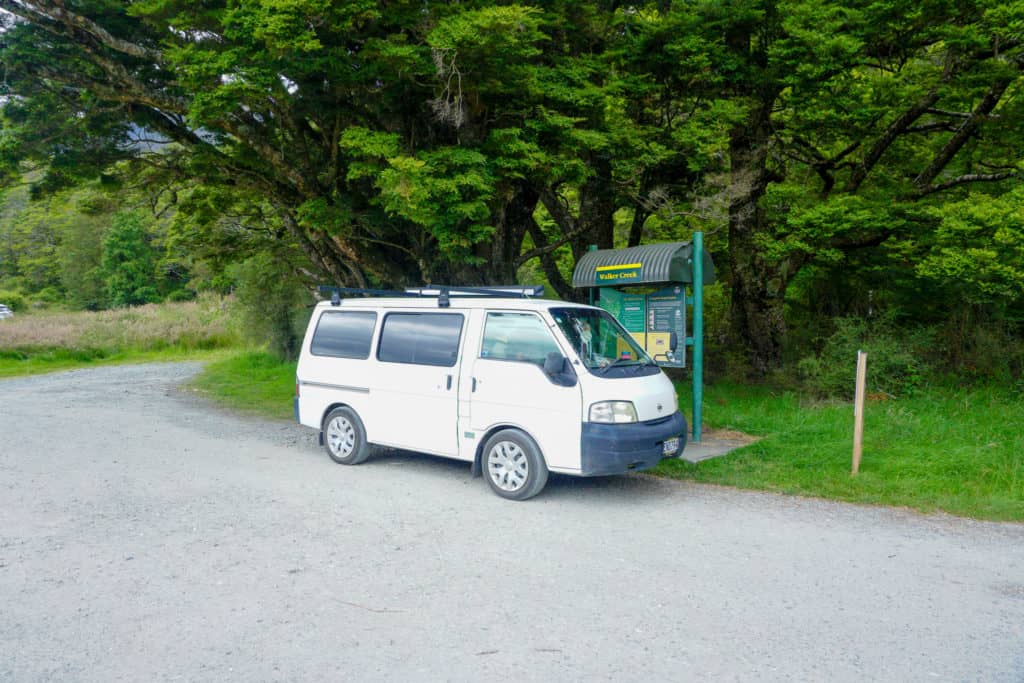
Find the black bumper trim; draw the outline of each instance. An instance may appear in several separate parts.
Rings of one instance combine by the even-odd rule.
[[[678,457],[686,446],[687,422],[679,411],[668,417],[639,423],[617,424],[583,423],[581,442],[581,476],[598,476],[620,474],[630,471],[639,471],[652,468],[665,457]],[[674,437],[680,437],[680,448],[674,453],[664,454],[664,441]]]

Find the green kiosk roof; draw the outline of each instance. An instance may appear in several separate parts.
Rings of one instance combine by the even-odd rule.
[[[577,262],[572,281],[573,287],[594,287],[675,283],[691,284],[693,280],[692,265],[693,246],[691,242],[673,242],[645,245],[621,249],[589,251]],[[703,284],[712,284],[715,279],[714,265],[707,250],[703,250]]]

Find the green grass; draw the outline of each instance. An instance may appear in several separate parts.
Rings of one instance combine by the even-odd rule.
[[[66,349],[44,349],[29,351],[10,351],[0,350],[0,378],[15,377],[47,373],[105,365],[133,363],[182,361],[209,361],[225,357],[231,351],[226,349],[198,349],[174,346],[156,350],[126,350],[110,352],[105,350],[85,349],[70,350]]]
[[[270,354],[260,351],[245,351],[208,363],[201,374],[191,383],[194,388],[227,407],[270,418],[293,419],[293,397],[295,389],[295,363],[283,363]]]
[[[865,414],[863,458],[858,476],[850,475],[853,419],[852,404],[814,402],[795,393],[733,384],[716,384],[705,391],[705,423],[712,427],[734,429],[765,438],[726,456],[694,465],[680,461],[664,461],[654,473],[674,478],[855,502],[899,506],[993,520],[1024,521],[1024,401],[998,389],[938,389],[916,397],[867,403]]]

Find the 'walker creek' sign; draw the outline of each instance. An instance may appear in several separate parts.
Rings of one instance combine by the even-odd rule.
[[[641,276],[642,270],[642,263],[633,263],[629,264],[602,266],[596,267],[596,275],[598,283],[603,286],[608,284],[625,283],[638,280]]]

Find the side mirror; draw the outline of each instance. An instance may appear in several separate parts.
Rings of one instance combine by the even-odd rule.
[[[562,373],[565,365],[565,359],[560,353],[553,351],[547,354],[543,367],[545,374],[552,376]]]
[[[675,352],[678,346],[678,336],[677,332],[673,331],[670,334],[669,345],[669,349],[671,352]]]
[[[577,381],[577,376],[568,360],[558,352],[552,351],[547,354],[543,366],[543,371],[550,381],[558,386],[571,387],[576,385]]]

